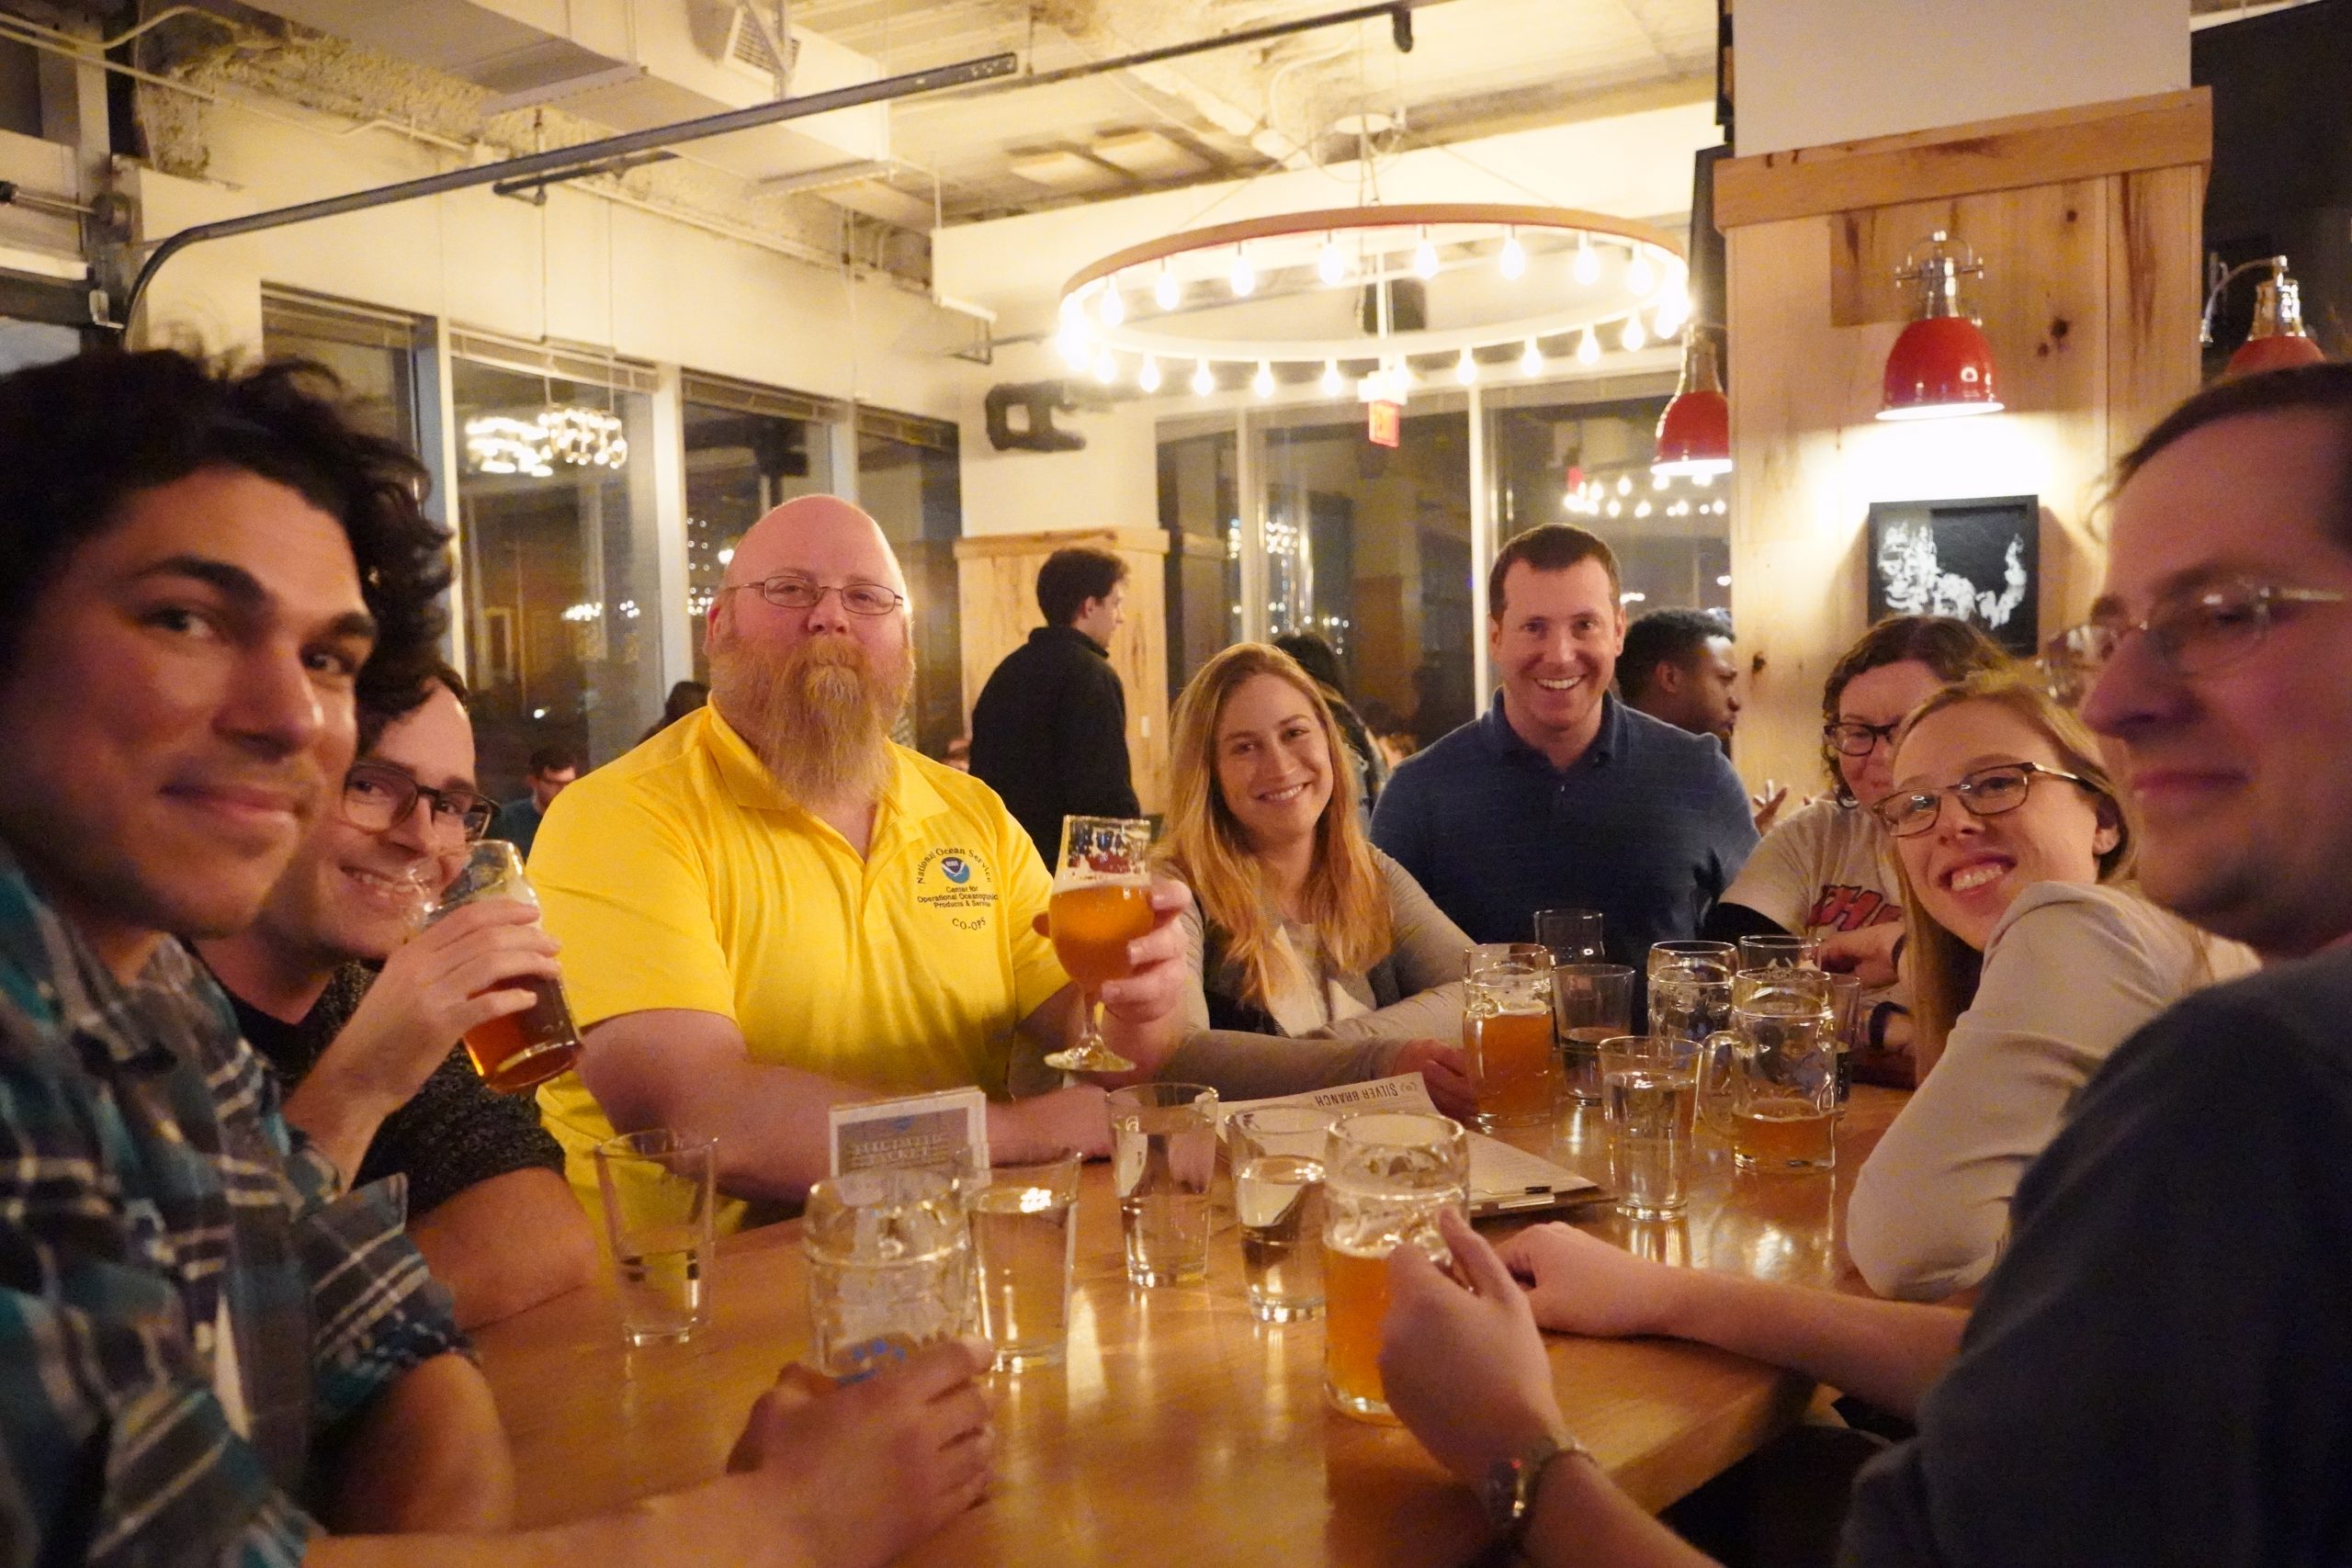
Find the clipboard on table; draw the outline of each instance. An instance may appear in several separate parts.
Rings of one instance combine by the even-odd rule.
[[[1475,1130],[1469,1132],[1470,1215],[1474,1220],[1532,1213],[1593,1201],[1610,1195],[1600,1185],[1550,1160]],[[1307,1105],[1342,1114],[1371,1111],[1437,1112],[1419,1074],[1408,1074],[1284,1096],[1237,1102],[1219,1101],[1217,1111],[1221,1136],[1224,1118],[1235,1111],[1280,1105]]]

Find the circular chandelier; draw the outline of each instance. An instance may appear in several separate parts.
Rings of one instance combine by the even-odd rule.
[[[1191,389],[1204,397],[1234,383],[1235,367],[1249,367],[1248,383],[1261,399],[1282,383],[1317,377],[1325,396],[1340,396],[1351,383],[1361,397],[1403,403],[1419,376],[1446,374],[1465,386],[1489,371],[1540,376],[1558,355],[1592,367],[1612,351],[1634,351],[1677,337],[1688,320],[1687,262],[1675,236],[1647,225],[1581,210],[1538,205],[1441,203],[1358,206],[1257,219],[1192,230],[1114,253],[1080,270],[1062,289],[1055,344],[1067,363],[1108,385],[1130,378],[1147,394],[1189,366]]]

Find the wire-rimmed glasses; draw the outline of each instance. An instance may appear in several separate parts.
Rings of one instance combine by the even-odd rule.
[[[1937,788],[1897,790],[1869,807],[1893,837],[1903,838],[1928,832],[1939,819],[1944,796],[1953,797],[1974,818],[1986,818],[2016,809],[2025,802],[2035,778],[2048,776],[2096,792],[2098,786],[2079,775],[2026,761],[1991,765],[1974,770],[1950,785]]]

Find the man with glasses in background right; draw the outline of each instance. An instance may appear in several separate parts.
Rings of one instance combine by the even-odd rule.
[[[2077,1097],[2067,1124],[2018,1187],[2008,1244],[1970,1314],[1646,1264],[1562,1226],[1523,1231],[1498,1256],[1463,1226],[1451,1234],[1467,1291],[1407,1247],[1393,1259],[1383,1370],[1391,1404],[1442,1460],[1487,1493],[1494,1514],[1534,1563],[1690,1563],[1698,1557],[1612,1487],[1564,1427],[1534,1328],[1690,1337],[1784,1365],[1917,1419],[1917,1436],[1871,1462],[1856,1483],[1840,1560],[1852,1564],[2173,1564],[2243,1568],[2352,1562],[2352,365],[2327,365],[2221,383],[2176,410],[2120,465],[2105,595],[2067,644],[2087,661],[2085,709],[2143,819],[2138,877],[2145,894],[2208,931],[2251,944],[2267,971],[2182,1000],[2120,1045]]]

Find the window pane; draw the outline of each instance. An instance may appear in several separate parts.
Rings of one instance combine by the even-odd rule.
[[[817,421],[744,412],[729,408],[691,401],[684,403],[689,597],[685,611],[694,621],[695,679],[707,682],[707,660],[702,627],[711,599],[724,581],[735,545],[756,520],[788,499],[833,491],[827,428]]]
[[[460,359],[453,362],[454,402],[462,439],[459,484],[471,685],[483,788],[495,795],[519,793],[529,750],[545,742],[570,742],[595,766],[631,748],[659,712],[663,694],[649,397],[552,377],[519,373]],[[529,434],[567,412],[580,438],[569,455]]]
[[[1163,441],[1159,447],[1159,503],[1161,525],[1170,534],[1170,560],[1167,570],[1170,697],[1176,696],[1208,658],[1240,637],[1237,436],[1228,430]]]
[[[293,356],[313,361],[332,371],[343,384],[345,413],[362,429],[394,441],[413,452],[420,450],[413,350],[390,346],[368,346],[289,328],[266,319],[264,350],[268,357]]]
[[[1273,632],[1314,631],[1339,650],[1355,705],[1377,728],[1395,721],[1426,744],[1473,716],[1475,711],[1467,416],[1457,411],[1406,416],[1400,446],[1394,450],[1368,444],[1362,420],[1272,430],[1265,435],[1269,625]]]
[[[951,425],[939,428],[942,445],[921,444],[865,429],[858,435],[858,494],[860,504],[884,529],[907,577],[916,665],[915,689],[899,737],[932,757],[944,758],[948,744],[963,733],[959,603],[954,546],[961,532],[960,483]]]

